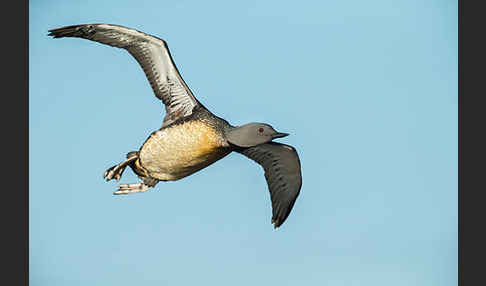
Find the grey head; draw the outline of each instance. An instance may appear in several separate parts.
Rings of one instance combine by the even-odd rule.
[[[253,147],[265,143],[269,142],[277,138],[281,138],[289,135],[288,133],[284,133],[276,131],[273,127],[268,124],[262,123],[257,123],[249,123],[244,125],[238,126],[226,133],[226,140],[232,145],[240,147]]]

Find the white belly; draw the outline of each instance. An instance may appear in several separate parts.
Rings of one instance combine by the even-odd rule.
[[[231,152],[231,150],[218,132],[202,122],[186,122],[186,123],[154,132],[143,145],[139,154],[139,162],[142,168],[146,170],[151,177],[159,180],[168,181],[178,180],[198,171],[222,158]]]

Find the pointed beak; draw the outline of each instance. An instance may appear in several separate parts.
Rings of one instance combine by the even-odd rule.
[[[280,138],[288,136],[290,134],[286,133],[277,132],[273,134],[272,133],[272,137],[273,139],[277,138]]]

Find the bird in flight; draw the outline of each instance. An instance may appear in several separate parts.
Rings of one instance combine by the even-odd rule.
[[[142,180],[138,183],[120,184],[114,194],[128,194],[145,192],[161,181],[176,181],[188,176],[214,163],[234,151],[251,159],[263,167],[271,198],[273,215],[271,222],[275,228],[280,227],[288,217],[300,192],[302,181],[300,160],[295,148],[289,145],[273,142],[273,139],[285,137],[290,134],[278,132],[269,124],[253,122],[239,126],[233,126],[223,119],[213,114],[197,100],[182,78],[171,56],[166,42],[160,38],[123,26],[108,24],[85,24],[68,26],[49,30],[49,35],[55,38],[72,37],[82,38],[127,50],[141,66],[157,98],[164,102],[166,113],[161,128],[153,132],[142,145],[138,151],[132,151],[127,154],[126,160],[108,169],[103,175],[108,181],[114,179],[118,182],[127,166]]]

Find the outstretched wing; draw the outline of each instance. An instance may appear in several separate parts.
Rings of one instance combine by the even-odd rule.
[[[101,24],[91,24],[87,25],[76,25],[63,27],[49,30],[49,35],[55,38],[70,37],[77,37],[87,39],[115,47],[121,48],[126,50],[135,58],[142,68],[157,98],[162,100],[166,109],[166,114],[162,126],[168,125],[181,117],[187,116],[191,114],[193,109],[196,105],[201,105],[189,89],[180,75],[173,61],[165,41],[161,39],[136,30],[117,25]]]
[[[295,149],[291,146],[274,142],[270,142],[252,147],[235,150],[253,160],[262,166],[265,172],[265,176],[268,186],[272,203],[273,213],[272,222],[275,228],[280,227],[288,217],[299,194],[302,184],[301,167],[299,158]]]

